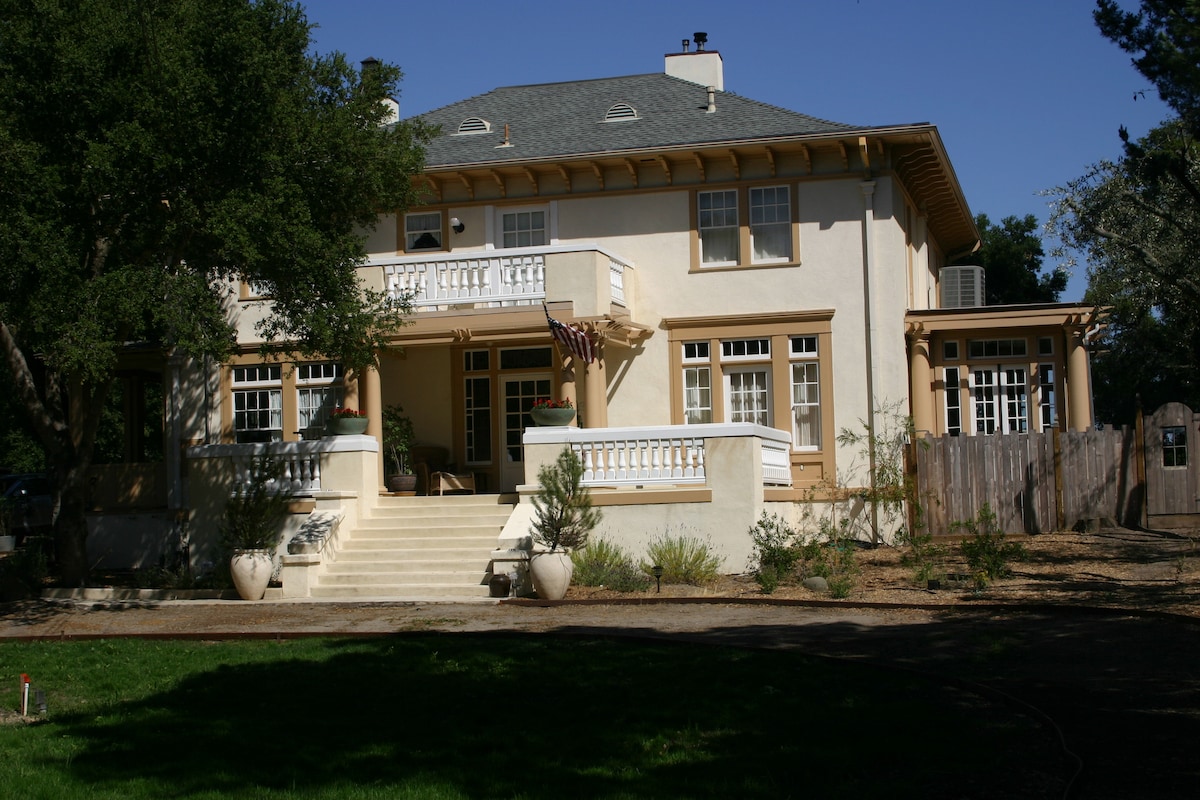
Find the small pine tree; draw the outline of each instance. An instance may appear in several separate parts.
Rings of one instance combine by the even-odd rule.
[[[601,513],[592,507],[590,492],[582,485],[583,467],[581,460],[568,448],[564,448],[554,464],[541,467],[538,473],[539,489],[533,500],[535,515],[531,532],[535,541],[552,552],[559,548],[572,549],[586,546],[589,534],[601,520]]]

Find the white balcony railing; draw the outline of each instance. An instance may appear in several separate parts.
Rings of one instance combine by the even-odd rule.
[[[584,469],[583,484],[591,486],[707,484],[707,439],[756,436],[762,443],[761,458],[764,485],[790,485],[790,435],[786,432],[747,423],[698,425],[584,429],[576,428],[534,428],[525,430],[525,444],[565,443],[581,458]]]
[[[256,471],[269,461],[279,465],[281,472],[279,477],[268,482],[269,491],[285,491],[291,495],[304,496],[321,490],[321,454],[345,448],[349,437],[329,437],[322,440],[247,444],[202,445],[188,448],[188,458],[211,458],[228,459],[234,476],[231,491],[238,492],[249,488]]]
[[[600,253],[608,260],[611,302],[625,306],[625,272],[631,265],[594,244],[519,248],[393,257],[376,257],[367,266],[382,268],[384,290],[391,300],[408,294],[416,311],[423,311],[467,307],[497,307],[535,304],[546,298],[546,269],[554,269],[555,255],[586,252]]]

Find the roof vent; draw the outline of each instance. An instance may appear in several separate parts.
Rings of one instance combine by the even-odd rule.
[[[488,133],[491,129],[491,123],[479,117],[472,117],[464,120],[458,127],[457,134],[465,134]]]
[[[698,52],[704,51],[707,40],[707,32],[695,32],[693,35],[693,39],[696,45],[697,51]]]
[[[627,103],[622,102],[614,105],[605,113],[604,122],[617,121],[635,120],[639,118],[636,109]]]
[[[985,306],[985,272],[983,266],[951,266],[942,268],[939,272],[939,280],[942,308],[958,308]]]

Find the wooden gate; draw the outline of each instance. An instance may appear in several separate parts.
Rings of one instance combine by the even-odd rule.
[[[1146,485],[1146,504],[1147,524],[1149,528],[1189,526],[1196,525],[1195,518],[1187,519],[1184,515],[1200,515],[1200,416],[1183,403],[1171,402],[1160,407],[1143,421]]]

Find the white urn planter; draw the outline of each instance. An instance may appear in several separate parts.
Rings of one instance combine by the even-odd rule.
[[[234,552],[230,562],[230,570],[233,583],[240,597],[244,600],[261,600],[265,595],[274,568],[273,553],[268,550],[240,550]]]
[[[560,600],[564,598],[569,587],[573,571],[573,563],[569,555],[562,551],[535,553],[530,558],[529,569],[534,589],[539,599],[552,600]]]

